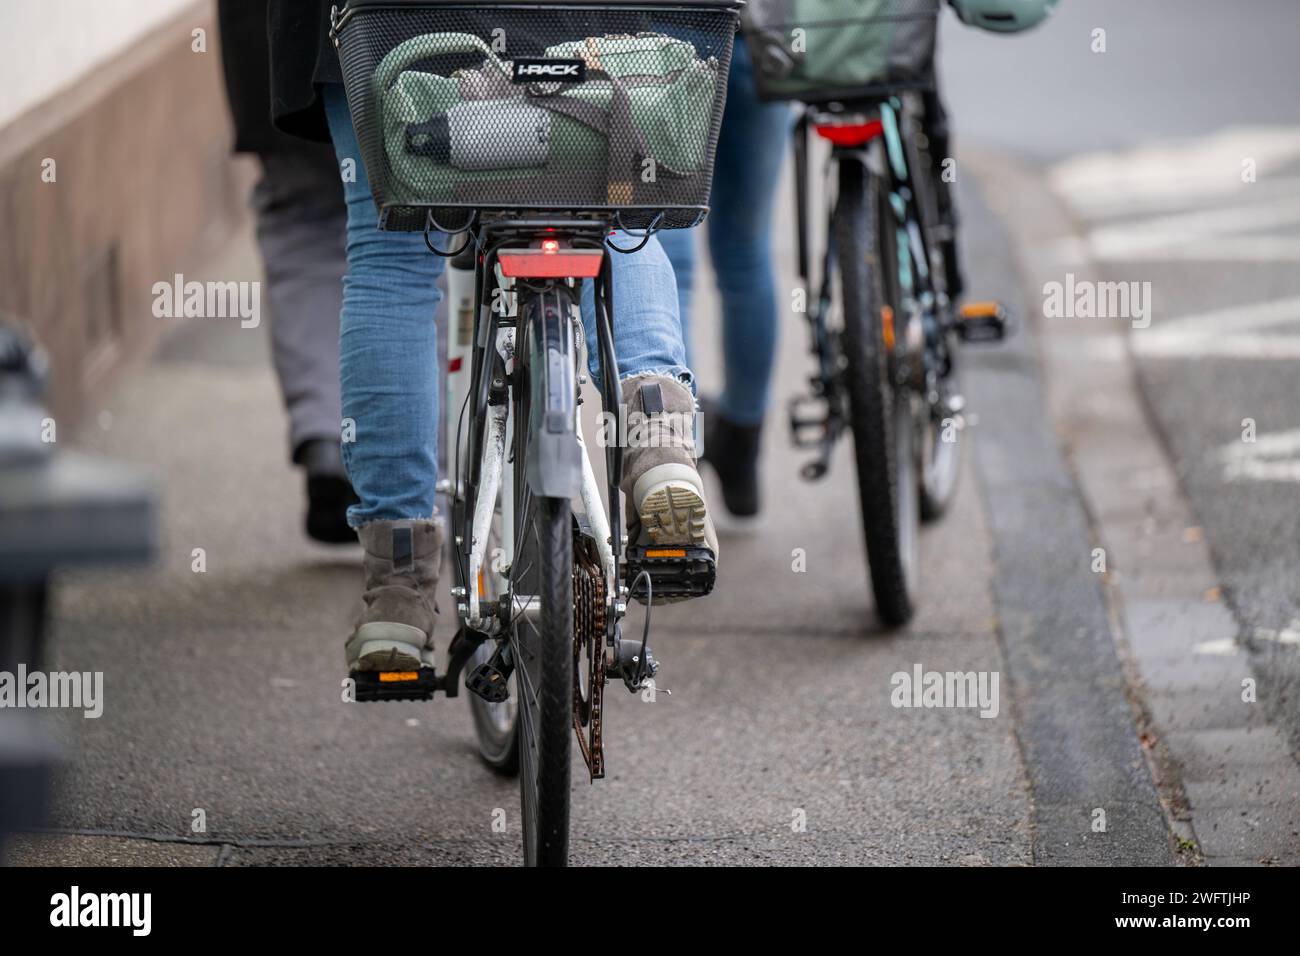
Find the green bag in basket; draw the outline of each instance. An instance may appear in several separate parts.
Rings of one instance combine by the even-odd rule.
[[[417,35],[392,49],[375,70],[374,88],[382,116],[388,193],[394,202],[420,204],[452,203],[507,198],[493,187],[546,177],[553,183],[538,196],[613,205],[631,205],[647,159],[655,164],[657,175],[686,176],[698,173],[705,162],[718,79],[717,61],[700,59],[690,44],[657,34],[622,37],[594,37],[546,48],[543,59],[584,61],[587,77],[583,83],[513,82],[513,61],[500,59],[478,36],[460,32]],[[429,65],[463,54],[482,55],[481,65],[440,74]]]
[[[928,84],[931,78],[939,0],[750,0],[743,14],[744,31],[754,61],[760,95],[765,99],[794,99],[816,101],[864,96],[885,90]]]

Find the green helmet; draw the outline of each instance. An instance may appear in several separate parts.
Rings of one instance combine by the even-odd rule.
[[[1050,15],[1058,0],[948,0],[964,23],[995,32],[1009,33],[1018,32],[1034,27]]]

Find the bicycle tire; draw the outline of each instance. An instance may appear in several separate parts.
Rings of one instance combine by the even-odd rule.
[[[919,486],[915,458],[915,421],[910,390],[896,388],[891,379],[891,363],[885,340],[883,308],[889,306],[897,320],[902,318],[888,270],[897,270],[898,250],[884,181],[870,174],[859,159],[845,156],[839,163],[839,192],[833,224],[840,281],[843,326],[842,347],[846,365],[844,381],[853,433],[861,518],[872,589],[879,619],[890,628],[903,625],[914,615],[919,525]]]
[[[562,866],[567,864],[570,808],[570,762],[573,733],[573,520],[570,500],[531,495],[527,473],[531,388],[528,379],[530,369],[522,367],[514,384],[515,404],[514,486],[516,491],[515,563],[525,562],[510,574],[515,592],[536,596],[540,605],[536,615],[520,614],[512,628],[518,708],[520,779],[525,864],[529,866]],[[548,307],[539,299],[535,308]],[[520,345],[521,354],[527,354],[526,346]]]

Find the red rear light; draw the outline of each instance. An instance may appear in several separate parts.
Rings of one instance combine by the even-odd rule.
[[[816,125],[816,133],[836,146],[847,147],[860,147],[883,134],[883,123],[878,119],[861,123]]]
[[[498,259],[503,275],[510,278],[596,278],[600,273],[605,251],[601,249],[585,249],[561,248],[559,241],[547,238],[536,248],[505,249],[499,252]]]

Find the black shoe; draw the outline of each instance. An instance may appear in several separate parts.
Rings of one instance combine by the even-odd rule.
[[[305,470],[308,507],[305,523],[307,536],[324,543],[354,543],[357,539],[356,532],[347,523],[347,508],[359,500],[353,490],[345,471],[339,443],[331,440],[317,439],[303,442],[294,454],[294,460]]]
[[[758,471],[757,469],[762,425],[741,425],[730,422],[722,416],[713,402],[705,400],[701,403],[704,420],[704,452],[700,461],[707,461],[719,477],[722,488],[724,504],[732,516],[739,518],[754,518],[760,511]]]

